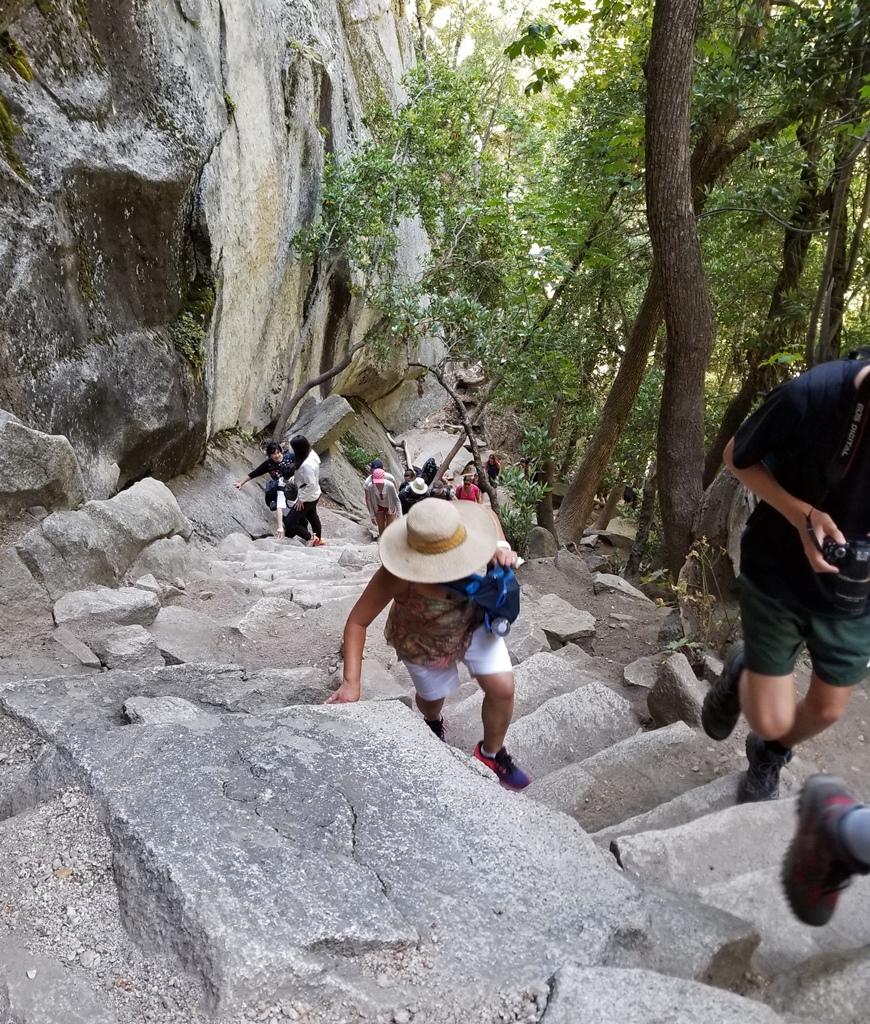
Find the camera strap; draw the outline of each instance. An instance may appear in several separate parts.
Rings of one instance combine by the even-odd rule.
[[[826,476],[827,484],[829,490],[841,482],[851,467],[863,438],[870,414],[870,374],[867,374],[857,390],[835,454],[828,467]]]

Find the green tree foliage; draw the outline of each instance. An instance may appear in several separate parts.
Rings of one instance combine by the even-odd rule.
[[[409,351],[419,339],[438,336],[451,356],[480,362],[498,385],[493,402],[518,409],[523,424],[546,439],[550,480],[568,476],[587,452],[649,285],[652,266],[645,206],[644,78],[654,0],[622,0],[594,5],[564,0],[528,24],[497,20],[484,6],[457,5],[444,29],[435,29],[434,8],[421,13],[420,61],[406,82],[407,102],[397,110],[373,109],[366,118],[370,139],[355,156],[327,162],[321,217],[295,239],[295,251],[324,280],[348,267],[356,297],[377,309],[377,342]],[[717,323],[717,341],[707,368],[705,417],[710,473],[717,469],[724,437],[768,387],[812,362],[869,341],[870,251],[862,231],[870,203],[865,137],[870,109],[870,42],[861,4],[837,0],[822,5],[744,0],[713,0],[705,5],[694,56],[691,143],[704,264]],[[604,483],[640,483],[654,459],[666,337],[658,330],[630,415],[606,464]],[[431,240],[428,258],[414,278],[397,275],[396,225],[403,219],[418,219]],[[841,199],[834,245],[829,243],[837,194]]]

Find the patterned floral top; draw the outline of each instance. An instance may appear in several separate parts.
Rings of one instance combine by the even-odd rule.
[[[395,598],[389,613],[384,633],[387,643],[394,647],[400,660],[429,667],[445,667],[459,660],[470,645],[473,632],[483,621],[483,611],[469,599],[445,590],[443,599],[417,593],[411,583],[407,597]]]

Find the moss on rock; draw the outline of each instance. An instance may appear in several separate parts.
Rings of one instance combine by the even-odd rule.
[[[200,277],[195,280],[188,293],[181,310],[172,327],[173,342],[177,350],[190,364],[196,381],[201,382],[204,371],[207,357],[204,341],[207,335],[216,298],[216,282],[209,282]]]
[[[33,73],[27,56],[22,48],[6,31],[0,34],[0,70],[9,76],[27,82],[32,81]],[[14,140],[21,132],[20,126],[14,121],[9,112],[2,92],[0,92],[0,148],[6,160],[22,179],[27,180],[28,177],[23,163],[14,145]]]

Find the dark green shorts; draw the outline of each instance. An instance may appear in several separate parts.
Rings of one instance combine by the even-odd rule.
[[[744,635],[747,668],[752,672],[773,676],[786,676],[792,672],[801,647],[805,643],[816,674],[826,683],[836,686],[853,686],[870,675],[870,614],[853,618],[833,618],[802,610],[767,594],[741,574],[739,580],[742,629]]]

